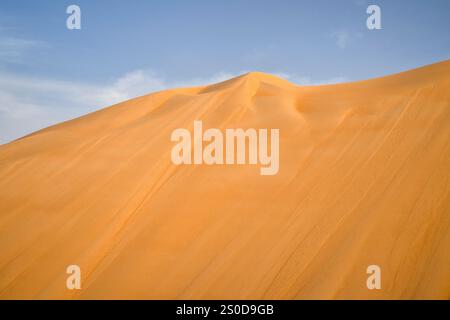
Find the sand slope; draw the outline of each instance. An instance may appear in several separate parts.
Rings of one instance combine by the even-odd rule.
[[[381,79],[327,86],[299,87],[267,74],[251,73],[216,85],[159,92],[122,103],[65,123],[54,126],[0,147],[0,298],[250,298],[254,299],[355,298],[450,298],[450,60]],[[229,128],[280,128],[280,172],[274,176],[260,176],[258,166],[174,166],[170,159],[170,133],[176,128],[192,128],[193,120],[202,120],[204,127]],[[82,269],[82,291],[66,290],[66,266],[77,263]],[[366,267],[373,263],[382,268],[382,291],[369,291],[366,286]]]

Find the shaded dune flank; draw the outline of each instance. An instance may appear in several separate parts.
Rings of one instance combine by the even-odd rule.
[[[336,85],[300,87],[279,78],[260,73],[250,73],[215,85],[163,91],[137,98],[40,131],[0,147],[0,298],[62,298],[161,298],[198,299],[236,298],[267,299],[357,298],[380,299],[450,298],[450,60],[380,79]],[[202,120],[204,128],[280,128],[280,170],[276,176],[261,176],[255,165],[208,166],[172,165],[170,133],[177,128],[192,128],[194,120]],[[82,271],[82,291],[66,290],[66,266],[78,264]],[[366,268],[374,264],[382,267],[382,290],[368,290]]]

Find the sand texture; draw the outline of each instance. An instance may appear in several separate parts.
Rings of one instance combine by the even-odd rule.
[[[37,132],[0,147],[0,299],[89,299],[93,298],[186,299],[450,299],[450,60],[395,75],[366,81],[324,86],[297,86],[277,77],[261,73],[251,73],[217,84],[200,87],[168,90],[137,98]],[[171,132],[177,128],[192,128],[194,120],[202,120],[204,128],[280,128],[280,167],[277,175],[261,176],[256,165],[174,165],[171,161]],[[82,290],[66,289],[66,266],[78,264],[82,271]],[[379,265],[382,272],[382,290],[368,290],[366,269],[369,265]]]

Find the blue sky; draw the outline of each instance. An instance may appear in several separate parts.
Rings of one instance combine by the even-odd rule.
[[[1,0],[0,5],[0,143],[6,142],[45,126],[80,115],[128,98],[169,87],[194,85],[218,81],[249,71],[261,71],[279,75],[299,84],[315,84],[348,81],[371,78],[406,70],[450,58],[450,0],[310,0],[276,1],[254,0],[201,1],[101,0]],[[380,5],[382,17],[382,30],[368,30],[366,26],[366,9],[369,4]],[[81,7],[82,30],[68,30],[66,26],[66,8],[73,3]]]

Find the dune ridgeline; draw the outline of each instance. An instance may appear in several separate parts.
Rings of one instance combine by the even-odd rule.
[[[450,60],[403,73],[372,80],[326,86],[298,86],[276,77],[261,73],[250,73],[218,84],[158,92],[121,103],[70,121],[44,129],[0,147],[0,298],[5,299],[106,299],[111,298],[166,299],[450,299]],[[193,129],[195,120],[201,120],[204,129],[251,128],[279,129],[279,167],[275,174],[261,175],[260,166],[251,164],[205,164],[175,165],[171,159],[174,144],[170,135],[178,128]],[[81,270],[81,290],[69,290],[66,286],[68,265],[78,265]],[[381,289],[370,290],[367,285],[370,265],[378,265],[381,272]]]

